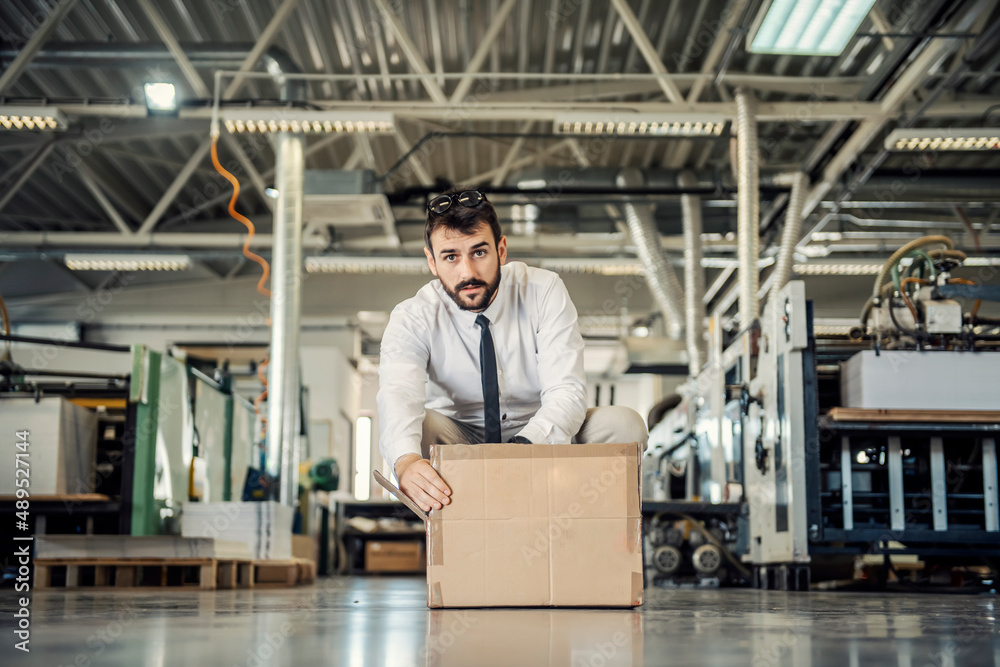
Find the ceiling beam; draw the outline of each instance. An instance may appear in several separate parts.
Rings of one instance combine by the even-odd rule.
[[[460,103],[455,105],[416,101],[380,101],[314,100],[310,102],[328,110],[389,111],[402,118],[444,121],[453,121],[457,116],[469,121],[492,120],[530,120],[551,121],[568,110],[565,102],[524,102],[491,100],[489,104],[474,106]],[[821,87],[812,91],[813,99],[793,102],[761,102],[758,107],[758,121],[765,122],[791,120],[803,122],[849,120],[861,121],[886,116],[882,102],[828,101],[823,96],[825,92]],[[730,119],[736,118],[735,104],[728,102],[671,103],[661,102],[630,102],[611,104],[604,102],[580,102],[573,105],[573,111],[609,113],[621,108],[621,113],[720,114]],[[923,118],[978,118],[995,103],[995,99],[936,102],[923,114]],[[54,105],[68,115],[121,118],[122,105],[74,105]],[[186,108],[179,111],[180,119],[209,122],[211,116],[211,108]],[[906,110],[907,104],[900,102],[893,117]],[[145,116],[145,106],[134,104],[140,115]]]
[[[614,6],[650,69],[654,74],[665,75],[668,71],[638,19],[626,0],[610,0]],[[676,103],[680,103],[685,100],[676,85],[667,78],[658,78],[658,83],[669,101]]]
[[[715,68],[721,60],[730,41],[732,32],[736,29],[749,0],[731,0],[721,16],[721,21],[711,47],[702,65],[700,72],[703,76],[696,79],[688,93],[687,102],[692,103],[697,102],[707,83],[714,79]],[[735,78],[730,76],[731,83]],[[744,83],[735,85],[748,85]]]
[[[211,98],[211,92],[186,55],[166,21],[153,4],[151,0],[137,0],[158,34],[170,52],[184,76],[196,95],[202,98]]]
[[[491,180],[491,185],[496,187],[502,184],[506,178],[510,170],[513,163],[522,150],[525,139],[524,135],[515,139],[505,155],[499,167]],[[529,120],[523,123],[518,130],[523,134],[530,133],[535,121]]]
[[[434,184],[434,178],[425,167],[418,153],[410,156],[408,160],[408,164],[417,177],[420,184],[428,186]],[[393,135],[396,143],[402,155],[408,155],[413,149],[414,144],[404,133],[401,127],[397,123],[395,132]]]
[[[312,100],[308,101],[327,110],[390,111],[402,118],[445,121],[453,122],[456,117],[466,120],[551,120],[567,111],[566,102],[502,100],[490,98],[489,105],[441,104],[426,101]],[[786,120],[809,121],[863,120],[884,115],[882,102],[828,101],[822,83],[799,90],[810,95],[812,99],[793,102],[760,102],[757,117],[762,123]],[[590,112],[612,112],[653,114],[660,113],[719,114],[732,119],[736,117],[736,105],[730,102],[698,102],[694,104],[662,102],[625,102],[618,104],[603,102],[581,102],[573,105],[573,111]],[[997,102],[995,98],[936,102],[924,112],[923,118],[978,118]],[[97,104],[59,104],[54,106],[69,116],[121,118],[125,115],[146,116],[145,105]],[[212,109],[205,107],[182,108],[178,113],[181,120],[206,122],[212,119]],[[908,106],[917,106],[919,101],[914,100],[899,104],[897,112],[905,111]],[[189,132],[196,133],[199,129],[192,123]],[[23,150],[30,144],[18,144]]]
[[[211,138],[206,138],[193,153],[188,161],[143,222],[138,231],[138,235],[145,235],[151,232],[169,206],[177,196],[193,173],[204,159],[208,152],[212,142]]]
[[[77,0],[62,0],[56,8],[49,14],[20,51],[15,59],[0,76],[0,95],[6,92],[19,77],[61,22],[69,13],[75,5]]]
[[[858,157],[881,132],[887,122],[899,116],[904,105],[927,79],[929,70],[957,49],[960,43],[953,40],[931,40],[927,47],[916,57],[879,101],[874,103],[877,110],[863,121],[825,167],[822,176],[809,192],[803,211],[803,218],[809,215],[839,182],[844,172],[854,164]],[[954,30],[960,32],[969,28],[981,11],[986,11],[985,2],[979,2],[954,23]],[[924,116],[930,116],[933,105]],[[800,243],[808,241],[807,234]]]
[[[99,185],[92,176],[91,172],[85,165],[81,163],[78,173],[79,177],[90,192],[100,207],[122,234],[131,235],[134,231],[108,199]]]
[[[299,0],[284,0],[275,13],[240,66],[238,72],[245,72],[253,70],[257,63],[268,49],[279,31],[298,4]],[[235,75],[221,96],[223,100],[230,100],[239,89],[245,79],[239,75]]]
[[[57,144],[57,140],[53,139],[39,148],[33,156],[18,179],[11,184],[5,191],[2,198],[0,198],[0,211],[2,211],[42,164]]]
[[[472,85],[476,73],[480,70],[492,47],[506,23],[508,17],[518,0],[505,0],[495,15],[491,17],[489,27],[479,44],[476,51],[466,67],[465,74],[458,84],[450,99],[451,104],[461,103],[466,97]]]
[[[404,56],[412,69],[420,75],[420,81],[433,101],[437,103],[445,103],[449,100],[439,85],[434,79],[427,65],[406,30],[402,25],[396,13],[390,8],[385,0],[373,0],[383,20],[395,34]]]

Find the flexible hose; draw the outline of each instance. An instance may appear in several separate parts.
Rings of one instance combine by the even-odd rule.
[[[645,270],[648,287],[661,310],[666,321],[668,337],[674,340],[680,340],[684,329],[684,293],[676,274],[660,244],[660,235],[651,211],[637,205],[626,199],[622,205],[627,226],[638,256]],[[640,186],[645,182],[642,174],[636,169],[625,169],[616,176],[616,185],[621,188],[631,188]]]
[[[702,365],[703,349],[704,308],[703,299],[705,291],[701,244],[702,220],[701,197],[685,193],[681,198],[684,245],[684,285],[685,297],[684,302],[686,346],[688,355],[689,375],[693,377],[699,373]],[[678,178],[678,184],[683,188],[692,187],[697,183],[696,179],[690,171],[683,171]]]
[[[770,292],[775,293],[784,287],[790,279],[793,267],[793,257],[795,246],[801,235],[805,202],[808,193],[809,179],[804,172],[794,172],[789,174],[777,174],[774,179],[775,183],[781,185],[787,185],[791,187],[787,209],[786,218],[779,251],[774,270],[775,279]]]
[[[916,260],[923,259],[926,263],[929,270],[929,277],[932,281],[936,279],[937,273],[934,263],[930,255],[925,251],[921,249],[917,249],[908,255],[915,259],[906,270],[904,275],[900,273],[900,264],[898,263],[892,267],[892,277],[894,286],[899,291],[902,277],[910,277],[913,270],[921,264]]]
[[[738,202],[737,216],[739,300],[739,312],[741,328],[746,329],[759,318],[759,302],[758,298],[759,280],[757,263],[759,256],[759,191],[758,130],[755,115],[755,101],[752,95],[744,90],[738,90],[735,97],[737,114]]]
[[[906,244],[893,253],[881,268],[875,280],[872,292],[873,299],[877,301],[880,297],[880,292],[883,284],[895,265],[904,257],[915,249],[934,244],[944,244],[948,250],[954,249],[954,245],[950,238],[940,235],[932,235],[916,239]]]
[[[860,320],[862,328],[867,327],[867,321],[871,311],[874,306],[874,297],[869,297],[862,309]],[[891,282],[882,286],[881,295],[883,297],[892,292],[893,286]]]

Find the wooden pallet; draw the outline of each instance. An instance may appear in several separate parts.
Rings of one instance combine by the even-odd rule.
[[[830,410],[828,416],[831,421],[904,422],[935,423],[994,423],[1000,420],[1000,411],[972,410],[928,410],[872,409],[835,407]]]
[[[79,559],[39,559],[35,561],[35,585],[37,589],[66,588],[109,588],[113,589],[158,588],[164,587],[209,590],[232,588],[248,588],[252,586],[251,568],[252,560],[193,559],[183,558],[158,559],[154,558],[83,558]]]
[[[30,499],[31,503],[44,502],[84,503],[87,502],[108,502],[112,499],[108,495],[93,493],[85,493],[81,494],[35,494],[31,495]],[[14,495],[0,495],[0,502],[11,502],[19,499]]]
[[[312,560],[295,558],[286,560],[270,560],[254,561],[253,565],[254,571],[254,587],[290,587],[295,585],[312,583],[315,579],[315,564]]]
[[[168,588],[203,590],[263,588],[280,588],[315,582],[316,566],[313,561],[305,559],[275,560],[209,559],[172,558],[168,559],[138,558],[121,559],[103,558],[80,559],[40,559],[35,561],[35,589],[147,589]]]

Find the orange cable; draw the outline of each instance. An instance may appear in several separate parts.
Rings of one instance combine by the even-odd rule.
[[[248,230],[248,235],[243,246],[243,255],[261,265],[263,272],[257,286],[258,291],[265,296],[271,297],[271,291],[264,286],[268,279],[270,270],[268,262],[262,257],[249,250],[250,243],[255,234],[255,227],[249,219],[235,210],[235,203],[238,198],[240,191],[239,181],[221,165],[217,153],[217,138],[213,138],[211,146],[211,155],[213,164],[218,173],[231,183],[233,187],[233,194],[229,201],[228,210],[231,216],[243,224]]]
[[[912,277],[904,278],[901,284],[901,295],[906,305],[910,311],[915,323],[919,323],[919,319],[917,311],[915,307],[907,293],[906,288],[909,283],[913,283],[925,285],[929,285],[930,281],[924,279]]]
[[[948,284],[960,284],[976,286],[978,284],[970,279],[956,278],[952,278],[947,281]],[[974,323],[977,314],[982,304],[982,299],[977,299],[974,304],[970,314],[970,323]]]

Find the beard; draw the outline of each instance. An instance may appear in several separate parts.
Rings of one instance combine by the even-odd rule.
[[[498,266],[495,278],[489,283],[474,279],[462,282],[452,287],[441,282],[446,292],[462,310],[478,312],[487,308],[498,289],[500,280],[500,267]],[[462,294],[461,290],[469,287],[485,287],[481,294],[471,296]]]

